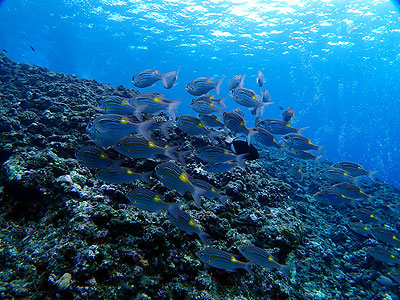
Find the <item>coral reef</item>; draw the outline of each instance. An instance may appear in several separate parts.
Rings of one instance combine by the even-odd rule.
[[[280,263],[291,265],[295,268],[287,279],[279,272],[253,267],[253,275],[243,270],[229,272],[204,266],[195,254],[203,247],[197,237],[188,235],[171,224],[165,213],[156,214],[135,209],[126,197],[127,193],[136,187],[146,187],[145,183],[117,185],[103,183],[95,178],[94,172],[76,161],[75,154],[80,148],[87,145],[86,127],[96,114],[96,107],[107,95],[131,97],[139,91],[122,87],[113,87],[94,81],[52,72],[40,67],[15,63],[0,53],[0,127],[1,131],[0,148],[1,173],[0,206],[0,294],[3,299],[248,299],[377,299],[398,298],[399,292],[376,281],[380,274],[385,274],[393,268],[366,255],[366,248],[379,243],[373,239],[360,236],[348,229],[347,225],[357,220],[352,213],[353,207],[334,208],[317,202],[312,196],[324,182],[318,173],[324,166],[296,160],[272,150],[260,149],[260,159],[246,163],[246,169],[236,168],[229,172],[211,176],[201,168],[205,166],[192,155],[186,156],[186,169],[192,177],[206,180],[225,192],[229,198],[224,208],[217,200],[203,199],[203,207],[197,210],[189,193],[183,197],[167,189],[153,176],[153,189],[164,196],[167,202],[180,201],[182,206],[212,238],[212,245],[240,256],[239,246],[248,242],[270,250]],[[400,196],[399,190],[380,181],[361,181],[363,191],[376,197],[373,203],[363,202],[363,207],[383,213],[392,229],[400,229],[397,215],[387,209],[386,205],[398,203]],[[171,140],[183,150],[192,150],[208,144],[203,139],[187,135],[174,128],[170,132]],[[134,167],[142,172],[154,169],[158,160],[136,161]],[[292,170],[300,167],[303,173],[301,177]]]

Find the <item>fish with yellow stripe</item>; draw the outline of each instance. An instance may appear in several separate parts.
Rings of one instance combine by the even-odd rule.
[[[98,109],[101,112],[105,114],[111,114],[128,115],[132,115],[134,114],[136,110],[135,106],[131,105],[130,102],[131,99],[118,96],[108,96],[107,98],[103,100]]]
[[[182,115],[177,118],[176,124],[179,129],[186,133],[196,136],[205,136],[209,137],[211,141],[214,141],[214,137],[218,135],[219,135],[219,133],[211,130],[206,127],[200,119],[195,117],[191,115]]]
[[[160,195],[150,190],[146,189],[135,189],[127,196],[130,201],[132,205],[139,209],[157,213],[163,210],[169,211],[174,209],[171,208],[177,207],[178,203],[168,203],[164,202],[164,198]]]
[[[180,103],[179,99],[173,100],[167,100],[163,94],[150,92],[144,92],[146,93],[141,93],[134,97],[134,99],[130,102],[134,104],[136,108],[135,115],[142,122],[142,114],[154,114],[159,112],[165,109],[173,120],[177,112],[177,108]]]
[[[207,265],[215,268],[224,270],[232,272],[236,271],[238,269],[243,269],[251,273],[250,267],[250,263],[246,262],[239,261],[235,255],[212,247],[207,247],[197,252],[197,255],[200,260]]]
[[[400,247],[400,243],[399,234],[396,232],[391,230],[384,227],[372,227],[370,230],[370,234],[378,241],[386,243],[395,247],[398,248]]]
[[[246,154],[237,155],[223,148],[215,146],[205,146],[196,151],[195,152],[195,156],[206,162],[213,163],[221,163],[229,161],[237,161],[240,166],[244,168],[244,161],[243,159],[247,156],[247,152]]]
[[[253,91],[249,89],[245,88],[238,88],[231,90],[230,94],[234,101],[241,105],[252,109],[256,113],[260,112],[260,115],[263,115],[264,108],[269,105],[273,104],[273,102],[263,102],[259,101],[259,96]]]
[[[96,173],[96,178],[103,181],[107,183],[116,184],[121,184],[125,183],[126,184],[135,182],[136,180],[140,180],[150,184],[150,177],[153,172],[152,171],[143,173],[135,173],[131,168],[121,167],[108,167],[101,170]]]
[[[307,138],[301,135],[297,134],[289,134],[281,137],[282,140],[285,144],[287,146],[295,149],[307,151],[310,150],[316,150],[320,152],[324,146],[319,146],[314,144]]]
[[[192,195],[196,206],[200,208],[201,202],[201,198],[199,197],[207,191],[193,185],[188,174],[182,170],[179,166],[172,162],[166,162],[156,166],[155,172],[160,181],[168,188],[177,191],[182,197],[186,192],[190,192]]]
[[[223,77],[219,80],[216,82],[211,81],[216,77],[201,77],[194,80],[186,85],[185,90],[192,95],[196,96],[200,96],[204,94],[206,94],[211,90],[215,88],[217,94],[221,93],[220,92],[220,87],[225,77]]]
[[[118,160],[113,160],[109,158],[105,152],[95,147],[87,146],[80,149],[76,155],[77,160],[84,165],[89,168],[98,169],[104,169],[111,166],[117,167],[123,163],[124,159]]]

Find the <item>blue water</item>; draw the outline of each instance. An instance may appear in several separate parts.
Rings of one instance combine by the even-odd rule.
[[[133,74],[147,68],[156,68],[166,72],[182,67],[177,86],[166,92],[169,99],[184,98],[178,113],[195,113],[188,107],[192,97],[184,90],[185,84],[200,76],[226,76],[221,95],[228,96],[228,80],[236,74],[247,74],[244,86],[258,91],[256,83],[257,70],[262,70],[268,79],[266,85],[275,104],[266,109],[264,117],[280,117],[279,106],[296,108],[294,125],[300,127],[311,126],[303,133],[317,144],[326,145],[325,154],[330,161],[350,160],[360,163],[367,169],[377,171],[377,177],[400,187],[400,141],[400,20],[394,2],[350,0],[312,1],[289,0],[285,1],[247,1],[243,0],[225,1],[216,0],[202,1],[193,0],[153,1],[124,0],[62,1],[58,0],[46,1],[0,0],[0,48],[6,50],[9,57],[17,61],[43,66],[53,71],[94,79],[113,85],[133,87],[130,81]],[[160,82],[155,87],[143,89],[165,92]],[[225,103],[231,108],[238,107],[231,97]],[[247,112],[248,126],[254,125],[254,118]]]

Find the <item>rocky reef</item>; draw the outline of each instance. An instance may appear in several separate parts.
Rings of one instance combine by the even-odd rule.
[[[157,214],[139,210],[132,206],[126,196],[133,188],[149,186],[144,183],[118,185],[106,184],[96,179],[93,171],[80,164],[75,157],[77,150],[89,144],[85,128],[97,113],[95,108],[106,96],[115,95],[128,98],[136,95],[138,91],[120,86],[114,87],[94,81],[52,72],[44,68],[14,62],[0,53],[0,131],[1,188],[0,193],[0,294],[3,299],[252,299],[399,299],[399,288],[381,284],[376,279],[382,274],[388,273],[393,267],[375,260],[366,253],[366,249],[379,243],[372,238],[363,237],[349,230],[348,224],[357,220],[353,214],[354,208],[350,206],[336,208],[319,203],[312,196],[324,182],[318,173],[325,166],[296,160],[272,150],[259,148],[260,159],[246,162],[246,168],[211,176],[202,170],[202,164],[192,155],[187,156],[185,169],[192,177],[207,180],[230,197],[224,208],[217,200],[204,200],[202,209],[196,208],[190,195],[182,196],[166,189],[153,175],[152,187],[165,197],[167,202],[179,201],[211,237],[213,246],[241,256],[237,247],[247,242],[271,251],[281,264],[287,264],[295,267],[289,277],[255,266],[251,274],[243,270],[232,272],[206,267],[195,254],[203,247],[198,239],[171,225],[165,213]],[[398,215],[388,209],[386,205],[400,203],[399,190],[378,180],[364,180],[360,183],[364,191],[376,197],[373,202],[363,202],[362,206],[384,215],[388,226],[400,230]],[[184,134],[174,127],[170,129],[171,140],[183,150],[192,150],[204,144],[203,140]],[[135,168],[144,172],[153,169],[159,162],[154,160],[130,162]]]

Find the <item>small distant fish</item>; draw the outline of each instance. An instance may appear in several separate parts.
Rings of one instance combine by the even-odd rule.
[[[201,200],[200,196],[204,194],[206,191],[193,185],[188,176],[179,166],[172,162],[165,162],[156,166],[155,171],[157,176],[164,185],[168,188],[177,191],[182,197],[186,192],[190,192],[192,195],[196,206],[200,208]]]
[[[272,99],[271,95],[267,89],[264,89],[264,91],[261,90],[261,93],[262,97],[261,102],[265,102],[267,103],[272,101]]]
[[[210,164],[205,167],[204,168],[205,171],[216,174],[220,173],[227,172],[236,167],[241,167],[237,161],[228,161],[228,162],[212,164]]]
[[[271,270],[277,269],[278,271],[282,272],[284,276],[289,277],[291,269],[292,271],[294,267],[287,265],[283,265],[277,262],[277,260],[268,252],[263,249],[257,247],[252,245],[239,246],[239,250],[244,257],[249,260],[251,264],[255,264],[265,268]]]
[[[192,179],[192,184],[206,191],[202,196],[205,197],[212,199],[218,199],[221,203],[224,207],[226,202],[226,201],[228,198],[227,196],[223,196],[219,194],[214,186],[213,186],[209,183],[203,180],[197,179]]]
[[[127,196],[130,201],[133,205],[139,209],[157,213],[163,210],[170,211],[170,204],[164,202],[164,198],[160,195],[150,190],[146,189],[136,189]]]
[[[353,211],[353,213],[354,215],[364,222],[375,225],[377,224],[378,225],[383,224],[385,221],[379,217],[378,217],[372,212],[365,208],[360,208]]]
[[[369,171],[365,170],[362,166],[358,164],[353,162],[344,161],[342,162],[336,163],[332,166],[334,167],[342,169],[349,173],[352,176],[361,176],[366,175],[373,179],[373,175],[377,172],[373,171]]]
[[[396,283],[391,279],[388,277],[384,275],[382,275],[377,278],[377,282],[378,282],[387,287],[394,287],[398,286],[398,283]]]
[[[283,234],[288,241],[293,245],[298,245],[300,244],[300,240],[298,238],[296,234],[288,230],[282,226],[278,227],[280,228]]]
[[[34,47],[30,45],[31,50],[35,52],[35,51]]]
[[[216,103],[211,100],[206,99],[200,100],[196,98],[194,98],[191,103],[190,105],[194,111],[195,111],[202,114],[210,114],[216,112],[220,114],[223,110],[227,108],[222,101],[218,102],[220,103],[218,104],[223,106],[217,106]]]
[[[384,248],[379,246],[375,246],[377,247],[372,247],[368,248],[367,253],[367,254],[371,256],[376,260],[393,266],[396,265],[400,264],[400,260],[398,259],[396,255]]]
[[[282,115],[282,120],[286,122],[289,122],[294,116],[295,112],[293,108],[287,108],[286,110],[282,107],[279,108],[282,110],[283,110]]]
[[[280,149],[280,145],[277,142],[275,138],[270,132],[263,128],[256,128],[252,129],[256,132],[256,134],[252,136],[261,144],[267,147],[271,147],[275,148]]]
[[[195,222],[191,216],[187,213],[183,211],[175,206],[169,208],[169,210],[167,215],[172,224],[176,226],[178,228],[184,231],[190,235],[197,234],[201,241],[204,245],[207,244],[207,239],[211,238],[210,237],[207,233],[203,232]]]
[[[309,127],[301,128],[295,128],[291,126],[285,122],[277,119],[268,119],[260,121],[256,124],[257,127],[261,127],[267,129],[270,133],[274,134],[283,135],[291,133],[294,133],[301,134],[302,131],[308,128]]]
[[[177,118],[177,120],[176,124],[179,129],[189,134],[196,136],[206,136],[210,138],[210,140],[214,141],[214,137],[218,135],[219,135],[219,133],[212,131],[205,126],[200,119],[197,118],[191,115],[182,115]]]
[[[147,69],[140,72],[132,77],[132,82],[136,87],[143,88],[150,86],[151,86],[156,82],[160,80],[162,76],[159,72],[159,70],[151,69]]]
[[[248,142],[240,140],[236,138],[236,139],[227,138],[225,141],[230,144],[231,144],[231,148],[234,153],[238,155],[243,154],[248,154],[243,158],[246,160],[255,160],[259,158],[259,154],[257,149],[252,145],[249,145]]]
[[[281,137],[281,138],[284,143],[289,147],[300,150],[308,151],[309,150],[316,150],[320,152],[324,146],[318,146],[314,144],[307,138],[301,135],[297,134],[290,134],[286,135]]]
[[[178,73],[179,75],[180,68],[179,68],[175,71],[174,71],[162,74],[161,79],[162,82],[165,88],[168,89],[172,88],[175,84],[175,82],[178,78]]]
[[[130,136],[124,139],[123,139],[116,144],[113,148],[120,153],[130,158],[155,158],[160,155],[163,155],[171,159],[175,160],[177,159],[176,155],[176,151],[177,147],[170,147],[166,144],[164,148],[157,145],[153,142],[145,139],[139,136]]]
[[[105,169],[103,169],[96,173],[96,178],[110,184],[124,184],[131,183],[137,180],[140,180],[150,184],[151,182],[150,177],[153,172],[152,171],[144,173],[136,173],[132,171],[132,169],[124,167],[108,167]]]
[[[191,95],[198,96],[205,94],[206,94],[211,90],[215,88],[217,95],[220,93],[220,87],[225,77],[223,77],[219,80],[216,83],[211,81],[215,78],[213,77],[201,77],[194,80],[186,85],[186,91],[190,93]]]
[[[366,237],[370,235],[370,227],[364,223],[358,222],[352,222],[354,223],[350,223],[348,226],[351,230],[357,233]]]
[[[232,272],[236,271],[236,269],[244,269],[250,273],[250,263],[242,262],[237,259],[235,255],[215,248],[208,247],[200,251],[196,254],[202,262],[214,268],[226,270]]]
[[[7,53],[9,52],[5,49],[2,49],[3,52]]]
[[[104,113],[107,114],[130,115],[134,115],[136,108],[133,106],[129,104],[130,99],[117,96],[108,96],[107,98],[103,100],[101,104],[99,106],[99,110]]]
[[[351,183],[347,182],[342,182],[340,183],[334,184],[332,187],[341,193],[348,197],[358,199],[362,199],[372,201],[371,199],[375,197],[365,194],[362,189],[355,185]]]
[[[85,165],[86,167],[96,169],[104,169],[111,166],[116,167],[117,167],[124,161],[123,159],[119,160],[112,160],[101,150],[95,147],[90,146],[86,146],[86,147],[81,148],[78,152],[76,156],[78,161]]]
[[[262,87],[265,84],[266,80],[266,79],[263,73],[262,73],[259,69],[258,74],[256,79],[258,86]]]
[[[260,102],[258,99],[257,94],[253,91],[249,89],[243,88],[236,88],[230,92],[230,94],[235,101],[239,104],[249,108],[254,108],[254,112],[255,114],[259,112],[260,112],[260,115],[263,115],[264,108],[269,105],[273,104],[273,102]]]
[[[224,126],[223,122],[217,116],[213,114],[199,114],[199,118],[203,123],[205,125],[209,127],[218,127],[223,128]]]
[[[350,183],[354,185],[357,184],[358,180],[352,176],[348,174],[345,170],[330,167],[322,171],[321,174],[324,178],[328,180],[331,184],[344,183]]]
[[[294,166],[292,166],[289,171],[290,175],[291,175],[295,178],[300,180],[301,181],[303,180],[304,174],[303,170],[300,166],[296,165]]]
[[[229,82],[229,91],[230,91],[238,87],[242,88],[244,84],[244,80],[246,76],[247,75],[235,75]]]
[[[229,161],[237,161],[240,166],[244,167],[244,163],[243,158],[247,155],[245,154],[237,155],[223,148],[218,147],[214,146],[205,146],[196,151],[195,152],[195,156],[206,162],[213,163],[221,163]]]
[[[356,203],[355,199],[349,198],[339,193],[339,192],[332,188],[328,188],[318,192],[313,195],[320,202],[328,205],[337,206],[344,206],[351,205],[354,207],[358,206],[357,205],[357,201]]]
[[[398,248],[400,247],[400,241],[398,233],[395,232],[391,230],[387,229],[383,227],[372,227],[370,231],[371,235],[378,241],[386,243],[395,247]]]

